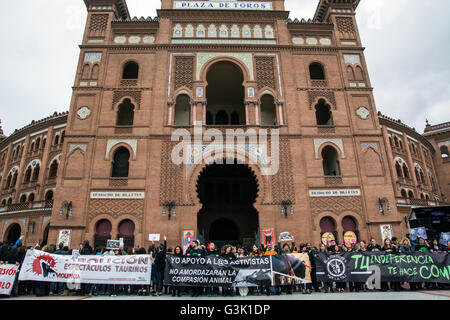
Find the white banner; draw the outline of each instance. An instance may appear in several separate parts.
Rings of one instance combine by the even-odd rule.
[[[0,294],[3,295],[10,295],[13,287],[15,278],[18,270],[18,268],[16,265],[12,265],[8,264],[9,265],[0,265]]]
[[[93,255],[81,255],[75,260],[69,255],[56,255],[37,250],[28,250],[25,257],[19,276],[19,280],[25,280],[55,282],[84,283],[97,284],[150,284],[151,276],[151,264],[150,255],[133,255],[119,256],[105,255],[101,256]]]

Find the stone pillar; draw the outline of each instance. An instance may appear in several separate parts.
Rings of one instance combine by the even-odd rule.
[[[168,107],[168,112],[167,121],[167,125],[173,125],[173,121],[174,113],[173,111],[174,107],[173,108],[174,103],[173,102],[169,102],[167,103]]]
[[[418,182],[416,178],[415,173],[414,162],[412,158],[407,136],[406,133],[403,133],[403,144],[405,148],[407,156],[407,160],[410,173],[411,177],[412,182],[413,181],[415,188],[415,193],[416,198],[420,198],[419,190],[418,186]]]
[[[394,193],[396,197],[401,197],[401,193],[397,187],[397,175],[395,170],[394,169],[395,165],[394,161],[394,157],[392,152],[392,148],[389,141],[389,137],[387,129],[387,127],[383,125],[382,129],[384,142],[386,150],[387,156],[388,166],[393,181]]]
[[[244,105],[245,111],[246,125],[249,125],[250,124],[249,111],[249,102],[245,102],[245,107]]]
[[[197,101],[196,104],[196,115],[195,120],[196,122],[200,122],[201,124],[205,124],[204,118],[204,114],[203,102],[199,101]]]
[[[191,104],[191,125],[194,125],[197,120],[196,121],[197,117],[197,114],[196,109],[197,109],[196,107],[197,103],[196,101],[192,101]]]
[[[21,185],[23,181],[24,172],[25,172],[27,163],[25,163],[29,149],[30,140],[30,136],[29,133],[26,137],[24,144],[23,151],[22,151],[20,163],[18,172],[17,179],[15,186],[13,186],[16,190],[16,192],[13,199],[13,203],[17,203],[19,200],[20,194],[19,190],[23,187]]]
[[[279,102],[277,103],[278,109],[277,107],[278,115],[278,125],[284,125],[283,112],[283,102]]]
[[[253,102],[255,111],[255,123],[258,127],[260,124],[260,106],[258,102]]]
[[[203,102],[202,103],[202,118],[203,122],[202,120],[203,125],[206,125],[207,124],[206,121],[207,102],[205,101]]]
[[[50,158],[49,160],[52,143],[54,139],[53,135],[54,131],[53,126],[49,126],[47,133],[47,138],[45,146],[43,152],[41,162],[42,160],[42,165],[40,169],[39,175],[37,183],[38,184],[40,185],[39,194],[43,195],[39,198],[44,201],[45,193],[45,187],[44,189],[45,182],[47,178],[47,173],[48,171],[46,169],[50,164],[47,162],[51,160]],[[60,172],[62,172],[61,168],[60,170],[59,168]],[[36,195],[36,199],[37,197],[39,195]],[[62,169],[62,165],[61,163],[61,167]]]

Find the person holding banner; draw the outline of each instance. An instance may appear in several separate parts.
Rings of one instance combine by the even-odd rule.
[[[275,277],[275,285],[273,286],[267,286],[265,287],[267,296],[270,296],[272,290],[275,291],[276,296],[277,295],[281,295],[281,294],[278,283],[278,279],[279,278]],[[279,253],[273,249],[272,244],[271,246],[270,244],[266,246],[266,252],[265,250],[264,256],[276,255]]]
[[[215,243],[210,243],[208,246],[208,250],[207,250],[205,255],[207,256],[214,257],[219,257],[219,252],[216,248]],[[219,287],[207,287],[207,293],[208,297],[214,296],[218,296],[217,295],[219,291]]]
[[[263,253],[260,247],[258,247],[255,243],[252,248],[252,250],[249,254],[250,257],[259,257],[263,256]],[[263,288],[259,286],[256,288],[256,294],[257,292],[259,296],[260,293],[262,293]],[[249,292],[252,296],[254,294],[255,290],[253,287],[251,287],[249,288]]]
[[[155,262],[157,289],[156,296],[160,296],[162,295],[163,285],[164,272],[165,266],[165,262],[167,251],[167,238],[168,237],[164,236],[164,244],[162,244],[158,247],[157,252],[155,256]]]
[[[222,257],[230,261],[235,260],[236,258],[232,251],[232,246],[228,244],[224,246]],[[227,285],[222,287],[224,297],[225,296],[232,296],[233,294],[232,286],[231,285]]]
[[[178,296],[176,297],[181,297],[182,286],[172,286],[172,297]],[[183,256],[183,250],[181,246],[176,246],[173,255],[176,256]]]

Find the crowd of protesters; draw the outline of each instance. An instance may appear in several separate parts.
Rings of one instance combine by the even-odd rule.
[[[318,282],[316,278],[315,261],[314,257],[319,253],[330,253],[382,251],[392,253],[425,252],[448,252],[450,248],[450,240],[446,246],[441,246],[436,238],[429,242],[419,237],[415,243],[407,237],[401,240],[395,238],[385,239],[383,244],[378,244],[374,238],[367,242],[362,239],[359,243],[338,245],[334,240],[326,245],[322,243],[317,247],[313,246],[309,243],[303,243],[297,246],[294,242],[274,245],[267,244],[253,245],[252,249],[239,246],[225,245],[218,249],[214,243],[204,245],[195,240],[184,252],[182,247],[167,248],[166,238],[164,235],[164,243],[157,245],[153,243],[148,249],[137,247],[125,249],[122,244],[118,250],[109,250],[105,248],[92,248],[87,240],[76,249],[80,255],[132,255],[149,254],[152,262],[150,285],[81,284],[77,284],[69,287],[66,283],[31,281],[15,281],[11,296],[20,296],[35,295],[39,297],[53,295],[75,295],[86,296],[107,295],[111,296],[124,295],[150,295],[159,296],[164,295],[197,297],[201,295],[213,296],[254,295],[272,295],[291,294],[296,291],[307,295],[316,292],[332,293],[339,292],[351,292],[370,291],[364,282]],[[283,254],[288,253],[308,253],[311,264],[311,283],[303,284],[297,280],[288,277],[276,276],[274,285],[254,287],[234,287],[230,285],[221,287],[201,287],[171,286],[166,285],[164,281],[164,273],[167,255],[172,255],[196,257],[222,257],[226,259],[233,260],[245,257],[256,257]],[[28,249],[35,249],[50,253],[64,255],[72,255],[73,250],[62,244],[28,247],[22,245],[23,235],[13,244],[0,243],[0,264],[15,264],[20,267]],[[431,283],[417,283],[381,282],[381,291],[399,291],[409,287],[409,290],[438,289],[450,289],[449,284]]]

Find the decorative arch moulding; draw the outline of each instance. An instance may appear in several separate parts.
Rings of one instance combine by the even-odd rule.
[[[110,154],[112,149],[116,146],[120,144],[124,144],[130,147],[132,151],[133,156],[133,160],[135,161],[137,156],[137,140],[124,140],[116,139],[112,139],[107,141],[107,145],[105,157],[105,160],[108,161],[110,160]]]

